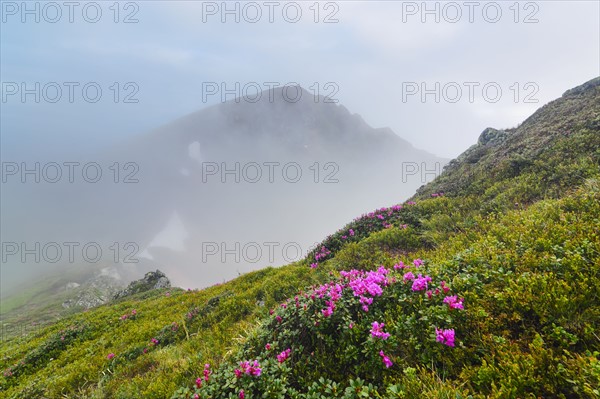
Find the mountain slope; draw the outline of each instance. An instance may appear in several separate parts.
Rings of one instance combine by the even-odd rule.
[[[133,297],[71,317],[31,335],[3,343],[0,384],[4,397],[143,398],[238,397],[356,398],[361,397],[411,398],[596,398],[600,396],[600,342],[596,327],[600,321],[600,239],[598,232],[600,210],[599,163],[600,134],[599,109],[600,91],[597,80],[570,91],[532,116],[508,137],[489,130],[481,138],[480,157],[468,150],[434,182],[422,188],[412,201],[363,215],[330,236],[303,262],[275,269],[267,268],[201,291],[164,290]],[[525,155],[527,163],[514,162],[516,150]]]

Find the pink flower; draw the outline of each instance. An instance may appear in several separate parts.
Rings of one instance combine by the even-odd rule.
[[[135,316],[137,313],[136,309],[133,309],[131,313],[132,316]]]
[[[443,303],[448,304],[449,308],[452,309],[464,309],[463,303],[463,299],[458,299],[456,295],[452,296],[448,296],[444,298]]]
[[[200,399],[200,396],[198,394],[194,394],[193,399]]]
[[[393,366],[393,363],[384,353],[382,349],[379,353],[379,354],[382,358],[382,360],[387,369],[392,366]]]
[[[412,290],[415,291],[419,291],[427,289],[428,285],[428,282],[430,282],[432,277],[426,276],[423,277],[420,273],[418,277],[418,278],[415,279],[412,286]]]
[[[277,355],[277,359],[279,363],[283,363],[289,356],[291,352],[291,349],[289,348]]]
[[[195,382],[197,388],[200,388],[201,387],[203,382],[201,378],[197,378]]]
[[[444,282],[443,280],[441,283],[442,290],[443,288],[444,293],[447,293],[450,289],[446,284],[445,280]]]
[[[267,350],[270,350],[271,348],[271,346],[268,342],[265,346],[266,351]]]
[[[322,310],[322,312],[323,316],[327,318],[333,314],[333,309],[332,307],[328,307]]]
[[[371,335],[376,338],[380,338],[384,340],[385,340],[390,337],[390,334],[383,331],[385,324],[383,323],[380,324],[376,321],[372,323]]]
[[[128,317],[128,315],[122,315],[120,318],[120,320],[126,320]]]
[[[415,278],[414,274],[412,272],[408,272],[404,274],[403,278],[404,282],[411,281],[409,280],[414,280]]]
[[[404,263],[401,261],[399,262],[392,267],[396,270],[403,269],[405,268],[405,267]]]
[[[436,327],[436,341],[444,344],[448,346],[453,347],[455,346],[454,339],[455,341],[455,333],[454,329],[437,329]]]
[[[243,389],[242,388],[239,392],[239,399],[244,399],[245,397],[245,393]]]
[[[204,379],[205,381],[209,381],[209,377],[211,373],[210,369],[210,365],[209,364],[205,364],[203,372]]]
[[[115,356],[115,354],[114,353],[110,353],[107,355],[107,359],[110,360],[114,358]]]
[[[152,338],[151,341],[151,345],[156,346],[159,342],[156,338]]]
[[[282,321],[282,320],[281,316],[277,315],[276,318],[277,322],[281,323]]]
[[[351,321],[349,324],[349,329],[353,329],[354,325],[353,321],[352,323]]]
[[[314,269],[318,267],[318,262],[313,262],[315,263],[311,263],[310,267]]]
[[[236,377],[240,378],[242,374],[242,371],[246,374],[254,376],[260,376],[262,371],[259,364],[257,360],[254,360],[253,364],[248,361],[246,361],[240,362],[240,366],[241,370],[237,369],[235,371]]]
[[[421,266],[422,264],[423,266],[423,260],[420,259],[420,258],[413,260],[413,263],[417,268]]]
[[[354,236],[355,234],[354,230],[353,229],[349,229],[349,234],[350,236]]]

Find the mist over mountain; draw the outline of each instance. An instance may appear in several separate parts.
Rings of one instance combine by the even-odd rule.
[[[21,178],[32,180],[32,176],[10,175],[2,198],[5,208],[20,211],[2,214],[3,242],[26,243],[25,249],[57,242],[63,253],[56,262],[46,262],[54,254],[35,259],[31,254],[21,258],[23,247],[3,262],[2,294],[9,294],[11,287],[33,275],[60,270],[62,264],[89,266],[97,248],[101,249],[103,260],[142,274],[157,267],[164,271],[175,285],[186,287],[203,287],[232,278],[241,273],[271,265],[281,265],[303,258],[312,246],[349,219],[385,204],[397,203],[407,198],[419,187],[440,173],[446,160],[415,148],[388,128],[372,128],[358,115],[322,96],[315,96],[300,87],[292,86],[262,92],[259,98],[239,98],[195,112],[149,132],[123,142],[90,158],[75,154],[65,162],[76,162],[73,184],[67,180],[68,168],[61,164],[63,176],[57,183],[49,183],[42,172],[40,184],[21,184]],[[77,242],[71,263],[64,242]],[[88,167],[84,180],[83,167],[93,162],[100,166]],[[103,175],[97,182],[92,182],[98,169]],[[93,254],[82,253],[84,248]]]

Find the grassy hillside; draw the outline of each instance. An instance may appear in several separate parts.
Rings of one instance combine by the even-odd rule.
[[[368,398],[600,398],[600,78],[567,92],[563,97],[547,105],[514,130],[485,130],[479,143],[449,165],[443,175],[419,191],[409,202],[363,215],[330,236],[305,261],[276,269],[268,268],[202,291],[155,290],[66,318],[38,332],[1,343],[0,397],[15,398],[258,398]]]

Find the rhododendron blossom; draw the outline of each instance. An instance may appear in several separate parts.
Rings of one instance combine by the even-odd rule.
[[[381,323],[381,324],[376,321],[372,323],[371,335],[376,338],[380,338],[384,340],[385,340],[390,337],[390,334],[383,331],[383,329],[385,325],[385,323]]]
[[[455,333],[454,329],[437,329],[436,327],[436,341],[444,344],[448,346],[453,347],[455,346],[454,339],[455,341]]]
[[[454,309],[464,309],[463,302],[462,298],[459,300],[456,295],[452,296],[448,296],[444,298],[443,303],[448,304],[449,308]]]
[[[427,276],[422,276],[420,273],[417,278],[414,281],[412,286],[412,290],[415,291],[419,291],[426,290],[428,286],[428,282],[432,281],[431,280],[431,277]]]
[[[289,356],[291,352],[291,349],[289,348],[277,355],[277,359],[279,363],[283,363]]]
[[[244,361],[240,362],[240,369],[236,369],[235,371],[236,377],[240,378],[242,375],[244,373],[248,375],[255,376],[260,376],[262,371],[259,364],[257,360],[254,360],[252,364],[248,361]]]
[[[385,354],[382,349],[379,353],[379,354],[382,358],[382,360],[387,369],[388,368],[392,366],[393,366],[393,362],[389,359],[389,357],[385,355]]]

